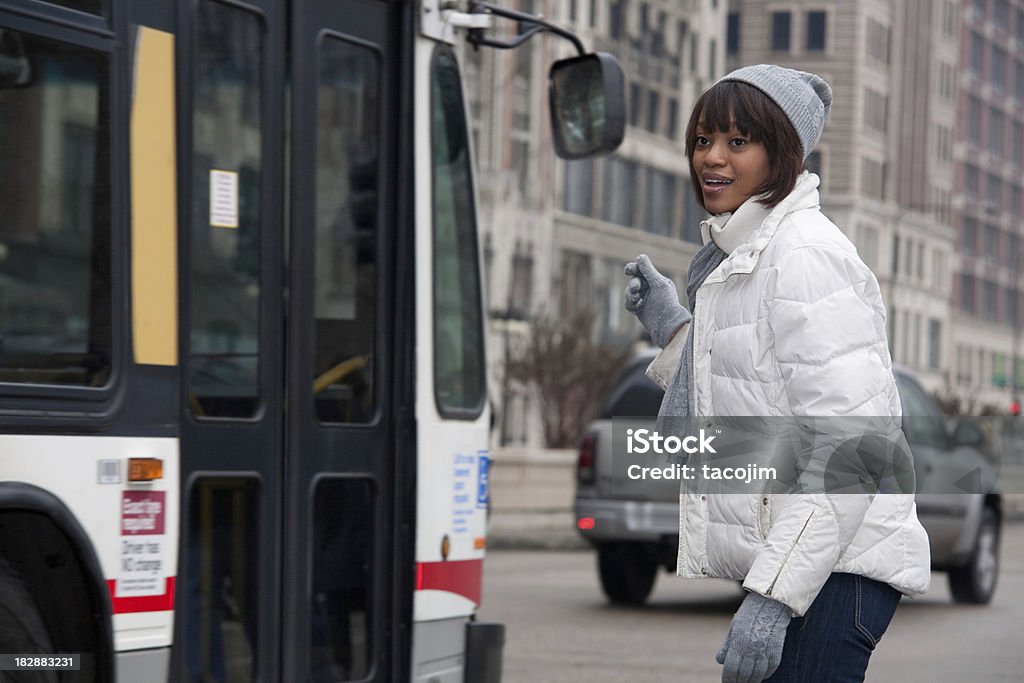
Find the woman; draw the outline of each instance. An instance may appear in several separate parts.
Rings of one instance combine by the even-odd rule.
[[[626,308],[636,314],[663,350],[647,372],[667,389],[660,416],[766,416],[776,418],[875,416],[899,419],[900,409],[885,332],[885,310],[876,280],[842,232],[820,212],[817,176],[804,170],[804,161],[819,140],[833,98],[829,85],[816,75],[771,65],[756,65],[736,70],[712,86],[696,103],[686,131],[686,147],[696,198],[713,217],[701,224],[702,246],[690,266],[687,288],[689,310],[680,304],[675,287],[643,254],[627,266]],[[724,665],[722,681],[862,681],[872,650],[890,622],[902,594],[917,595],[929,589],[930,561],[927,537],[918,520],[912,493],[836,494],[821,490],[808,493],[704,496],[684,491],[681,496],[678,574],[685,577],[720,577],[741,580],[747,593],[716,660]]]

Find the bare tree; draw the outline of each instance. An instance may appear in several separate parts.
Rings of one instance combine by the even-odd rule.
[[[535,394],[538,401],[546,446],[554,448],[566,448],[575,446],[586,424],[596,416],[609,389],[624,367],[630,355],[630,347],[611,346],[594,341],[592,333],[596,317],[591,311],[585,311],[570,318],[563,319],[543,314],[533,319],[530,333],[511,353],[507,370],[510,380]]]

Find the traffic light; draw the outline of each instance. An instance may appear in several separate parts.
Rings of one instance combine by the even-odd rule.
[[[1021,411],[1021,407],[1019,401],[1013,400],[1010,405],[1009,411],[1011,416],[1019,416]]]

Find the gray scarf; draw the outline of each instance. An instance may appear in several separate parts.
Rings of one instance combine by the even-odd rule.
[[[693,370],[693,350],[694,346],[693,333],[696,322],[696,317],[689,326],[681,360],[677,368],[675,376],[668,386],[659,411],[658,421],[659,431],[667,427],[666,419],[692,417],[694,407],[689,404],[692,394]],[[695,316],[697,291],[706,279],[724,260],[729,255],[710,239],[695,255],[689,268],[686,291],[690,310]]]

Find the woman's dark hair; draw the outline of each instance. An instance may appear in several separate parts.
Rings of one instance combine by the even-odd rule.
[[[768,181],[756,192],[767,196],[759,200],[766,207],[773,208],[794,189],[798,175],[804,170],[804,152],[799,136],[788,118],[778,105],[759,89],[746,83],[737,81],[722,81],[711,87],[696,102],[685,133],[686,155],[689,160],[691,181],[699,204],[704,208],[700,176],[693,167],[693,152],[696,142],[698,122],[703,118],[703,130],[708,133],[729,131],[733,125],[744,135],[765,147],[770,169]]]

